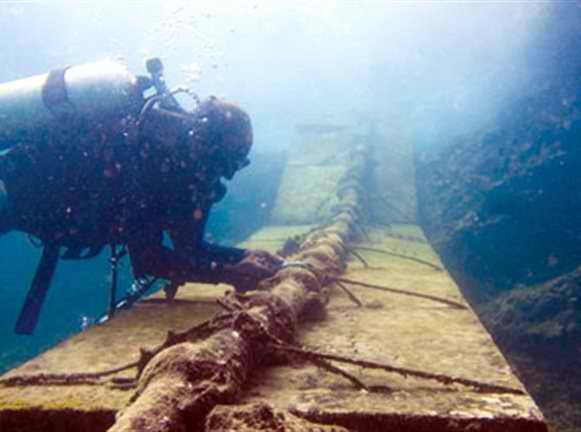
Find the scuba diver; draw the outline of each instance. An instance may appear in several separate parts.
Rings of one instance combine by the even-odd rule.
[[[254,290],[260,281],[273,275],[282,266],[282,259],[265,251],[220,246],[204,242],[204,231],[213,204],[221,200],[226,192],[225,182],[250,163],[248,157],[253,140],[250,118],[240,107],[214,97],[198,103],[193,111],[186,110],[176,101],[175,94],[185,89],[169,90],[164,82],[162,61],[153,58],[147,62],[148,76],[132,76],[120,65],[110,62],[94,63],[56,70],[44,75],[0,85],[0,236],[14,230],[26,233],[43,247],[42,256],[16,326],[16,333],[32,334],[59,259],[88,259],[97,255],[107,246],[111,247],[112,284],[110,298],[109,317],[119,308],[133,303],[158,279],[167,279],[166,294],[170,300],[184,282],[227,283],[239,291]],[[135,282],[133,292],[119,303],[116,293],[118,260],[128,253]],[[166,233],[174,247],[166,245]]]

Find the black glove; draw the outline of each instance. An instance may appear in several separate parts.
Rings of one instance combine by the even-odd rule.
[[[233,285],[238,292],[243,292],[255,289],[262,280],[272,277],[283,265],[283,259],[266,251],[260,250],[247,250],[244,255],[241,261],[235,264],[228,265],[224,265],[222,271],[224,278],[224,282]]]

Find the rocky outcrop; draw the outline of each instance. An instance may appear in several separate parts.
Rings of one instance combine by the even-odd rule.
[[[581,261],[581,229],[576,216],[581,215],[581,176],[577,173],[581,162],[581,101],[569,87],[550,87],[534,96],[522,99],[501,116],[494,126],[453,143],[438,153],[417,155],[417,176],[421,223],[432,242],[446,260],[450,269],[457,279],[474,288],[468,291],[469,298],[480,300],[511,288],[517,284],[535,284],[574,270]]]
[[[577,431],[581,429],[581,410],[577,402],[581,399],[581,327],[581,300],[579,290],[581,283],[581,266],[574,271],[538,285],[531,287],[522,286],[501,295],[483,308],[481,316],[495,336],[497,342],[504,350],[510,362],[514,365],[545,414],[558,426],[558,432]]]
[[[478,131],[441,146],[439,150],[416,155],[416,166],[420,224],[448,268],[545,414],[560,432],[581,430],[581,418],[577,403],[581,395],[581,366],[579,347],[581,340],[579,294],[581,254],[581,176],[578,171],[581,164],[581,62],[576,54],[579,40],[578,25],[581,14],[580,4],[560,2],[552,6],[546,22],[547,30],[531,45],[530,84],[521,96],[506,107],[492,123]]]
[[[581,348],[581,294],[578,289],[581,284],[581,266],[574,271],[533,287],[519,287],[499,296],[483,308],[483,316],[499,342],[505,345],[519,346],[521,349],[535,352],[541,345],[546,351],[551,345],[557,356],[564,357],[567,353],[576,357],[578,352]]]

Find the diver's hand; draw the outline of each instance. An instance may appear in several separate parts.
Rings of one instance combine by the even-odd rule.
[[[272,276],[272,275],[282,267],[284,260],[279,256],[260,249],[250,249],[245,252],[244,258],[241,263],[245,262],[250,263],[260,268],[264,271],[268,273],[268,277]]]
[[[229,275],[229,282],[234,286],[237,291],[242,292],[256,289],[257,285],[263,280],[272,277],[283,265],[283,259],[266,251],[260,250],[247,250],[242,260],[236,264],[232,265],[228,265],[224,267],[225,272]]]

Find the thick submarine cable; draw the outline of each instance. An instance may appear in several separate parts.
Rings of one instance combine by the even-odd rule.
[[[110,428],[110,432],[137,432],[186,431],[187,426],[201,422],[216,405],[232,403],[239,399],[243,385],[251,371],[260,365],[269,355],[268,343],[273,337],[288,343],[293,341],[301,315],[313,306],[324,308],[325,285],[333,282],[328,276],[336,276],[342,272],[347,258],[347,244],[355,235],[357,212],[348,210],[359,207],[361,187],[359,183],[364,177],[367,165],[368,147],[362,144],[353,149],[351,161],[347,176],[354,180],[353,186],[347,185],[338,192],[339,198],[346,210],[337,214],[330,225],[311,234],[301,246],[300,252],[292,258],[303,265],[283,267],[270,281],[272,288],[253,295],[244,307],[237,312],[230,326],[216,332],[203,341],[195,343],[187,342],[174,345],[160,352],[150,360],[140,377],[138,387],[128,406],[118,413],[116,423]]]

